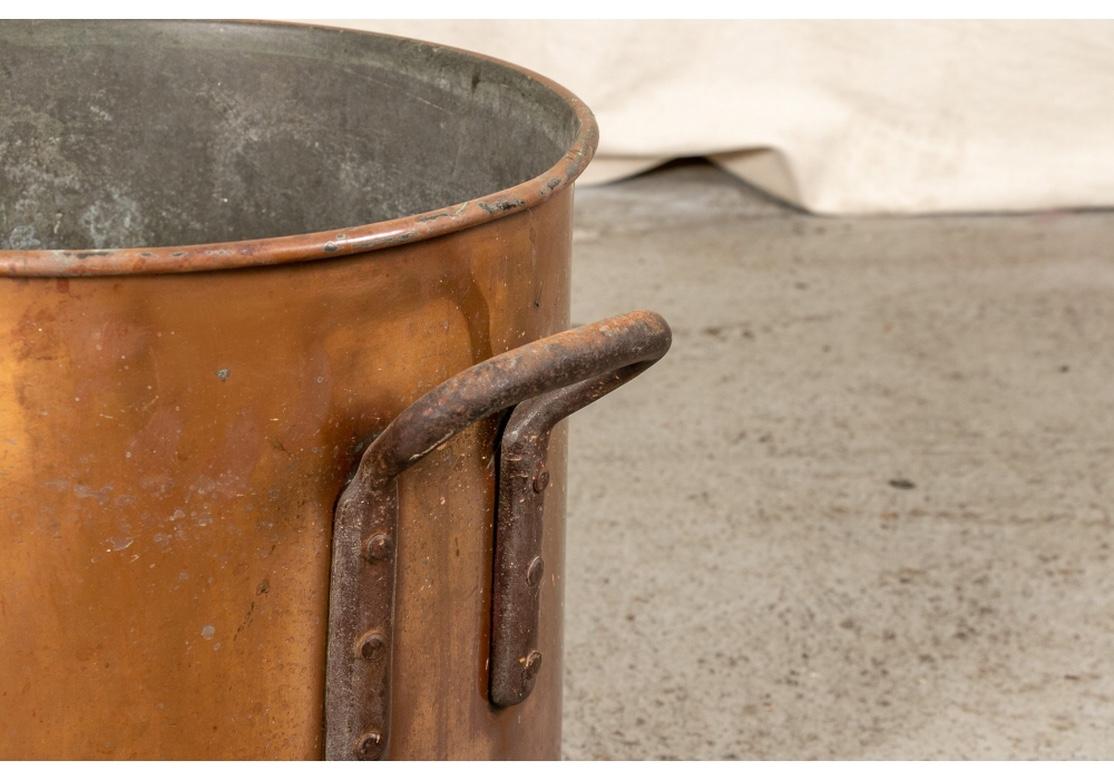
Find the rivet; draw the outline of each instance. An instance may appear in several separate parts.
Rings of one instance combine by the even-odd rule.
[[[530,652],[526,659],[523,669],[523,678],[528,681],[533,679],[537,674],[540,669],[542,661],[542,657],[541,653],[535,650]]]
[[[544,570],[544,561],[540,556],[536,556],[529,564],[526,575],[527,583],[531,586],[537,586],[540,582],[542,578]]]
[[[359,759],[364,760],[371,760],[381,757],[384,746],[384,742],[382,734],[377,731],[369,731],[362,735],[356,742],[354,749],[355,756]]]
[[[393,542],[391,535],[385,532],[381,532],[372,535],[367,541],[365,545],[365,556],[368,561],[375,562],[389,558],[392,552]]]
[[[387,647],[387,641],[383,633],[377,630],[373,630],[364,634],[357,642],[357,651],[360,656],[367,660],[379,660],[383,655]]]
[[[545,470],[541,470],[534,479],[533,484],[533,488],[536,493],[541,493],[547,488],[550,478],[549,472]]]

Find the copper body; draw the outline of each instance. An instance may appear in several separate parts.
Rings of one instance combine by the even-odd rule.
[[[331,531],[335,503],[367,443],[410,403],[450,376],[482,360],[568,326],[572,181],[591,157],[596,133],[588,110],[561,89],[531,75],[568,101],[581,123],[573,145],[549,170],[506,190],[422,214],[341,230],[209,245],[113,250],[0,250],[0,726],[0,758],[314,759],[322,756]],[[565,432],[557,427],[550,445],[540,632],[545,661],[530,698],[515,707],[496,709],[487,698],[497,421],[487,419],[447,442],[401,477],[390,758],[557,758],[560,744]]]

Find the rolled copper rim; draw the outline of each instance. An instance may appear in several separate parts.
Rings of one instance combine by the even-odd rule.
[[[369,252],[432,238],[480,225],[535,207],[571,185],[590,162],[598,144],[598,126],[589,108],[567,89],[537,73],[505,61],[477,53],[437,44],[439,48],[518,72],[559,96],[570,107],[580,124],[572,144],[555,164],[535,177],[506,189],[430,211],[347,228],[257,239],[176,246],[103,249],[43,250],[0,250],[0,277],[67,277],[181,273],[226,270],[300,263]],[[308,29],[336,29],[324,26],[273,22],[222,22],[232,24],[298,27]],[[353,31],[360,34],[405,40],[399,36]]]

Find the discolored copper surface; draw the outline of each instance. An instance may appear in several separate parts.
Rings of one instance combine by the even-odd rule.
[[[567,326],[570,192],[566,190],[532,209],[438,239],[327,262],[211,273],[118,277],[0,279],[0,469],[6,488],[0,500],[0,756],[7,758],[313,758],[321,756],[330,530],[334,503],[364,444],[411,401],[464,367]],[[494,475],[494,423],[485,421],[453,439],[401,478],[392,758],[556,758],[560,731],[560,664],[546,662],[530,700],[509,710],[495,710],[487,700]],[[551,446],[542,609],[546,658],[560,658],[564,437],[559,432]]]
[[[0,758],[312,759],[323,756],[325,655],[334,504],[365,447],[401,410],[439,383],[482,360],[568,327],[571,184],[595,151],[596,127],[586,107],[558,86],[511,65],[443,47],[362,33],[272,23],[0,23],[0,95],[11,108],[0,121],[13,141],[0,157],[0,343]],[[540,650],[547,658],[528,701],[499,710],[488,699],[497,420],[487,419],[446,442],[401,477],[392,669],[391,758],[557,758],[560,740],[565,435],[558,426],[549,445]],[[207,150],[209,137],[236,141],[229,157],[177,159],[178,150]],[[227,172],[243,198],[223,209],[218,186]],[[345,159],[331,176],[314,134]],[[162,84],[176,62],[190,100]],[[179,245],[197,232],[246,238]],[[88,236],[92,244],[53,246],[63,236]],[[445,161],[442,138],[457,139],[456,158]],[[134,101],[155,101],[137,120]],[[213,110],[189,112],[194,98]]]

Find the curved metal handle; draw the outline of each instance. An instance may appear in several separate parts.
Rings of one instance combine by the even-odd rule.
[[[492,703],[504,707],[522,702],[531,692],[543,659],[537,648],[541,585],[544,569],[542,550],[544,495],[550,481],[546,460],[551,429],[562,419],[598,399],[645,371],[669,348],[668,330],[662,341],[646,344],[643,351],[629,355],[634,362],[520,403],[509,417],[500,444],[499,500],[496,514],[490,668],[490,694]]]
[[[395,538],[398,507],[396,478],[410,466],[469,425],[516,405],[504,434],[501,461],[499,518],[527,517],[526,523],[497,523],[491,699],[497,704],[512,704],[528,695],[538,666],[519,650],[535,641],[540,569],[529,570],[540,546],[541,490],[532,491],[552,425],[640,373],[666,354],[672,340],[669,326],[659,314],[638,310],[541,339],[473,365],[427,393],[398,415],[365,450],[357,471],[338,502],[334,524],[326,683],[326,759],[380,758],[385,752],[388,739]],[[533,630],[517,616],[526,614],[515,604],[524,596],[533,617]],[[534,529],[524,534],[506,530],[512,526]],[[530,493],[522,490],[528,473]]]

